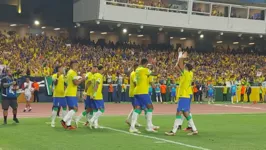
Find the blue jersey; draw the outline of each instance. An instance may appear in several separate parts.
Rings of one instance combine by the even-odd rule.
[[[174,93],[176,92],[176,85],[174,83],[172,86],[171,92]]]
[[[235,93],[237,89],[236,85],[232,85],[231,88],[231,92],[234,93]]]
[[[209,85],[208,87],[208,91],[209,93],[213,93],[214,91],[214,90],[213,86]]]
[[[150,85],[149,87],[149,91],[151,94],[152,90],[152,87]]]

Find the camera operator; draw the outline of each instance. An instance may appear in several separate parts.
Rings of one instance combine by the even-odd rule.
[[[19,123],[18,119],[17,118],[17,109],[18,105],[17,100],[17,91],[19,88],[19,87],[10,70],[11,69],[7,69],[6,76],[4,76],[1,80],[2,98],[2,105],[4,120],[4,125],[8,124],[7,123],[7,119],[9,106],[13,109],[13,121],[15,121],[15,123]]]

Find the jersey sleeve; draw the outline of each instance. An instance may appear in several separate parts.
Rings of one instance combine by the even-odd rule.
[[[146,75],[150,75],[151,74],[151,70],[147,68],[144,68],[143,70],[145,74]]]
[[[72,80],[76,80],[77,78],[77,76],[75,72],[71,71],[71,73],[70,71],[68,77]]]
[[[52,79],[53,81],[57,79],[57,75],[55,73],[53,76],[52,74]]]

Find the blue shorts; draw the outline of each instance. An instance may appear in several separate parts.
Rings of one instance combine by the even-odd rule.
[[[176,92],[171,92],[171,97],[175,97],[176,96]]]
[[[150,96],[147,94],[143,94],[139,95],[135,95],[135,106],[140,106],[141,109],[143,109],[147,108],[147,105],[151,105],[152,103]]]
[[[179,113],[181,111],[186,112],[190,112],[190,105],[191,101],[190,98],[186,98],[180,97],[179,100],[177,110]]]
[[[236,96],[236,92],[232,92],[232,96]]]
[[[53,97],[53,106],[56,107],[61,107],[66,108],[67,107],[67,103],[65,97]]]
[[[104,100],[93,100],[93,106],[94,104],[93,109],[98,109],[96,110],[100,109],[104,109],[105,108],[104,105]]]
[[[213,97],[214,96],[213,92],[208,92],[208,97]]]
[[[66,99],[68,107],[78,107],[78,98],[76,97],[72,97],[66,96]]]
[[[86,100],[84,101],[85,109],[89,108],[93,108],[93,100],[89,97],[91,96],[87,96]]]
[[[161,93],[156,93],[156,97],[161,96]]]
[[[134,109],[136,105],[136,101],[134,97],[130,97],[130,99],[133,107]],[[142,110],[145,110],[146,108],[146,106],[141,107]]]

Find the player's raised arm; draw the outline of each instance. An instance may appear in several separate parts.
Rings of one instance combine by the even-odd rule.
[[[186,59],[188,54],[186,53],[188,52],[184,52],[183,54],[182,52],[182,56],[180,52],[179,55],[178,62],[177,62],[175,67],[181,72],[183,72],[184,68],[184,59]]]

